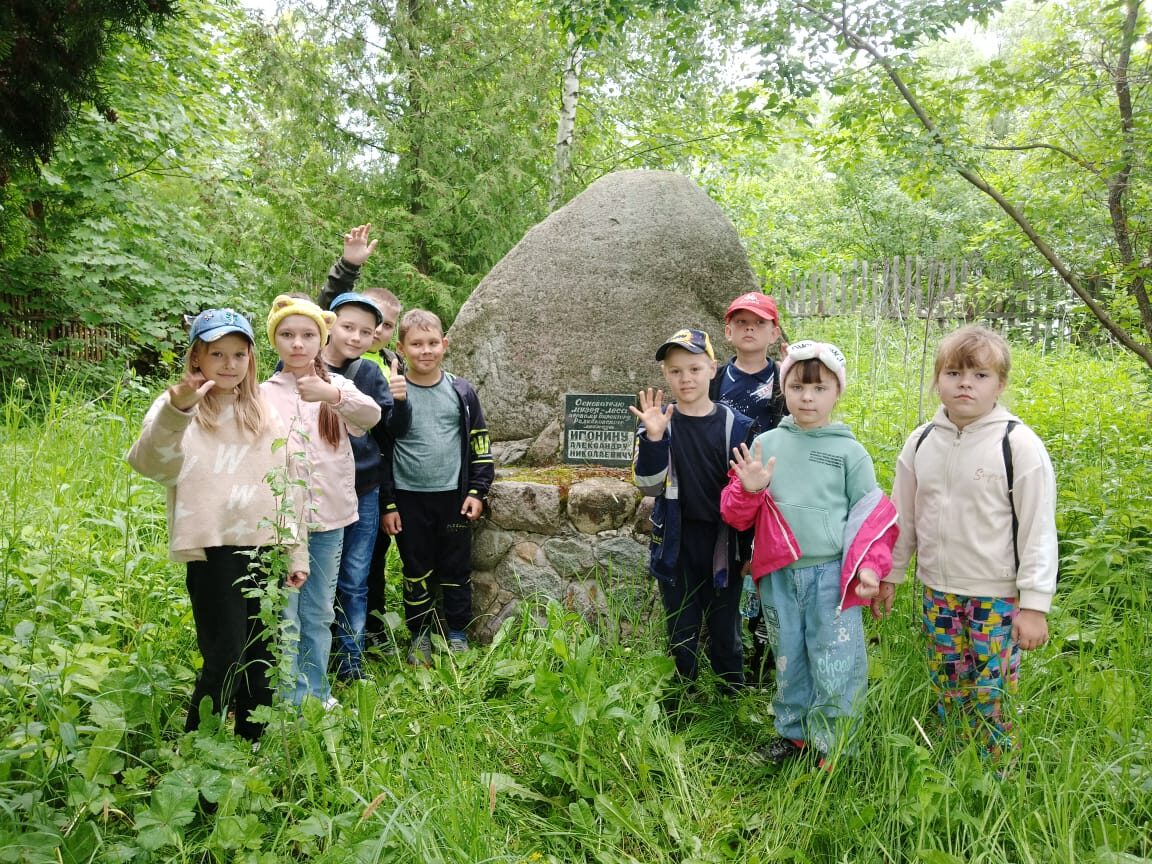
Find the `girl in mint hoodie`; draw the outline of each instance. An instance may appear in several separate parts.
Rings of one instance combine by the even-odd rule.
[[[827,757],[843,750],[866,685],[867,667],[861,610],[878,592],[879,581],[891,570],[891,551],[897,536],[895,508],[877,487],[871,458],[845,424],[831,422],[831,414],[846,385],[845,357],[836,346],[807,340],[791,345],[779,371],[790,416],[755,439],[750,452],[746,445],[735,450],[730,480],[722,495],[721,514],[737,530],[755,529],[751,574],[754,578],[776,660],[777,688],[774,704],[777,738],[762,751],[763,758],[777,764],[810,748],[818,753],[821,766],[828,767]]]

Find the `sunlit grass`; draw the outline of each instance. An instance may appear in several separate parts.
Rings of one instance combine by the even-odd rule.
[[[329,714],[311,705],[299,717],[282,710],[257,755],[227,733],[182,735],[184,706],[198,660],[180,566],[167,562],[162,490],[131,473],[122,460],[156,387],[119,386],[94,399],[65,384],[0,393],[0,489],[0,861],[639,862],[1137,862],[1152,858],[1152,636],[1147,578],[1152,564],[1151,400],[1148,374],[1122,355],[1100,357],[1065,348],[1046,352],[1018,347],[1010,405],[1048,441],[1061,482],[1062,570],[1049,647],[1025,657],[1016,716],[1021,746],[1011,765],[990,765],[963,739],[934,723],[913,590],[902,589],[893,618],[870,627],[872,680],[855,755],[829,775],[803,760],[772,770],[750,758],[772,735],[769,693],[751,691],[731,700],[706,677],[673,719],[659,705],[670,670],[656,617],[634,608],[611,610],[632,625],[626,641],[612,625],[599,632],[555,606],[543,621],[527,614],[508,623],[495,645],[417,672],[394,658],[372,660],[373,681],[337,691],[343,707]],[[875,457],[882,484],[907,433],[934,402],[920,391],[921,333],[861,321],[834,321],[791,334],[837,340],[848,355],[852,375],[841,413]]]

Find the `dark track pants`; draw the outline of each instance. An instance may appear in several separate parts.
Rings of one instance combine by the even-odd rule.
[[[472,524],[460,513],[462,503],[458,492],[415,492],[396,490],[396,502],[403,530],[395,537],[403,566],[405,611],[408,628],[413,635],[431,630],[436,622],[435,598],[438,592],[442,597],[444,617],[449,630],[465,631],[472,618],[471,561]]]
[[[699,669],[699,644],[702,625],[707,622],[709,660],[714,671],[730,686],[741,686],[743,682],[743,650],[740,631],[739,601],[742,585],[735,563],[730,561],[727,585],[721,589],[713,585],[713,555],[718,530],[727,530],[717,523],[686,521],[682,525],[678,563],[674,583],[658,582],[667,618],[667,629],[671,652],[679,675],[690,682],[696,680]]]
[[[388,552],[393,538],[385,532],[381,531],[377,535],[368,580],[367,613],[365,628],[365,636],[367,640],[380,639],[387,631],[384,621],[386,611],[386,568]]]

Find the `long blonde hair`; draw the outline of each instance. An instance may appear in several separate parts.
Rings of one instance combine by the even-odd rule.
[[[255,343],[249,343],[247,374],[235,390],[235,415],[242,432],[253,438],[259,437],[267,422],[267,415],[259,393],[256,348]],[[209,390],[198,405],[196,421],[204,430],[215,431],[219,426],[220,398],[214,390]],[[198,338],[188,351],[185,361],[185,373],[199,372],[198,354],[209,344]]]

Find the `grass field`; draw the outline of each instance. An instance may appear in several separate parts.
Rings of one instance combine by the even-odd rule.
[[[508,623],[493,646],[416,671],[391,658],[373,663],[374,681],[339,691],[343,707],[329,714],[312,705],[299,717],[278,709],[259,753],[220,729],[181,734],[197,657],[181,567],[167,562],[162,490],[131,473],[122,459],[159,384],[120,383],[94,398],[73,382],[12,383],[0,397],[0,736],[0,862],[170,861],[181,862],[678,862],[1008,862],[1152,862],[1152,473],[1152,378],[1123,354],[1017,347],[1008,404],[1045,438],[1059,477],[1062,573],[1048,647],[1025,656],[1016,708],[1021,745],[1014,764],[999,775],[969,745],[935,728],[912,589],[902,588],[894,617],[870,628],[871,683],[857,755],[827,775],[802,760],[773,770],[750,757],[772,735],[769,692],[723,697],[708,678],[673,721],[658,703],[671,673],[660,632],[640,631],[624,642],[553,605],[543,621],[528,616]],[[922,335],[864,321],[846,320],[806,328],[803,335],[835,339],[850,358],[850,384],[841,412],[873,455],[882,485],[890,485],[895,454],[933,397],[921,397]]]

